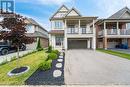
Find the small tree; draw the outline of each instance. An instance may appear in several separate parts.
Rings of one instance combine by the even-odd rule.
[[[17,51],[17,58],[19,58],[19,47],[24,43],[25,44],[29,44],[33,42],[34,40],[35,39],[26,36],[26,30],[25,26],[26,28],[25,18],[19,15],[15,14],[14,15],[13,19],[12,17],[4,18],[1,25],[3,28],[4,29],[5,29],[8,31],[0,32],[0,39],[6,40],[10,41],[13,46],[16,47]]]
[[[36,49],[38,50],[42,48],[41,45],[40,38],[38,38],[37,45]]]

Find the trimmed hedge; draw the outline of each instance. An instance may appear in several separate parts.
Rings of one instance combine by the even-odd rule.
[[[51,69],[52,65],[52,60],[49,60],[44,62],[40,64],[39,65],[39,69],[42,70],[46,71],[47,70]]]
[[[52,52],[52,46],[49,46],[47,52],[50,53]]]
[[[58,55],[55,53],[50,53],[48,56],[48,61],[50,59],[54,60],[58,58]]]
[[[54,53],[58,55],[61,53],[57,50],[52,50],[52,53]]]
[[[37,46],[36,49],[38,50],[42,48],[40,40],[40,38],[38,38]]]

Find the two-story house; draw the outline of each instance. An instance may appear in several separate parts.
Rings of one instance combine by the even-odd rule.
[[[33,37],[35,39],[34,43],[30,44],[27,45],[27,49],[36,49],[37,43],[38,38],[40,38],[40,42],[42,47],[44,48],[48,47],[49,42],[49,38],[48,31],[41,26],[41,25],[31,18],[26,18],[25,23],[27,23],[26,28],[27,31],[26,34],[28,37]]]
[[[97,17],[94,17],[82,16],[75,8],[69,9],[64,5],[60,7],[54,14],[50,19],[51,25],[51,31],[48,33],[50,34],[49,37],[50,41],[49,41],[53,48],[56,49],[60,50],[63,49],[96,49],[96,33],[95,24]]]
[[[97,34],[97,48],[102,48],[106,49],[111,48],[119,48],[123,49],[121,48],[125,49],[130,48],[130,9],[126,7],[122,9],[117,12],[108,18],[107,19],[103,19],[97,20],[99,21],[95,24],[97,25],[96,28],[97,32],[96,30]]]

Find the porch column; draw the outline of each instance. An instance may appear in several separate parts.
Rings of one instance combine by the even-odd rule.
[[[65,24],[64,29],[64,45],[66,51],[68,46],[67,41],[67,21],[65,19],[65,23],[64,26]]]
[[[51,20],[50,25],[51,23],[51,29],[53,29],[52,24],[53,24]]]
[[[89,50],[91,46],[90,45],[90,39],[88,39],[87,42],[87,47]]]
[[[107,41],[107,37],[104,37],[103,39],[104,49],[107,50],[108,45]]]
[[[106,22],[104,20],[104,36],[107,36],[107,31],[106,26]]]
[[[117,24],[117,34],[120,35],[119,23],[118,21]]]
[[[93,20],[93,35],[92,42],[93,40],[92,44],[94,45],[92,45],[94,50],[96,49],[96,33],[95,24],[95,20]]]
[[[80,24],[81,22],[79,18],[79,24],[78,29],[78,33],[81,34]]]

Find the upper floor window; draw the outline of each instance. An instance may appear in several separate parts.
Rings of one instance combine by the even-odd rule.
[[[34,29],[33,29],[32,25],[26,25],[26,28],[27,32],[25,33],[34,33]]]
[[[130,23],[127,23],[127,27],[125,28],[130,29]]]
[[[63,24],[62,21],[55,21],[54,24],[54,28],[59,29],[63,28]]]
[[[53,17],[58,18],[60,18],[64,17],[66,13],[58,13]]]

